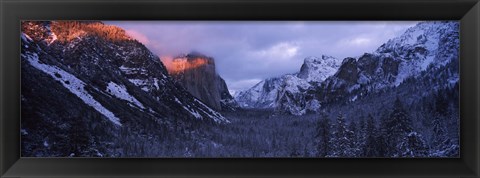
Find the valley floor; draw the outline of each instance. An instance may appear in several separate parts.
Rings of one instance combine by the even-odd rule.
[[[207,146],[206,152],[201,152],[195,157],[315,157],[314,145],[314,140],[316,124],[319,118],[314,114],[301,116],[285,115],[281,115],[272,111],[266,110],[245,110],[223,114],[232,122],[229,124],[221,125],[212,131],[213,135],[211,135],[212,144]]]

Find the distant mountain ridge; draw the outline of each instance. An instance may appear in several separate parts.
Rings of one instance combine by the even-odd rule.
[[[434,70],[453,62],[458,61],[459,31],[459,23],[450,21],[436,21],[434,22],[422,22],[408,29],[401,35],[390,40],[381,46],[373,53],[366,53],[356,58],[348,57],[339,63],[337,59],[327,60],[331,63],[320,64],[317,70],[306,70],[318,65],[306,59],[299,73],[265,80],[245,91],[241,91],[235,98],[241,106],[248,108],[253,107],[270,108],[296,115],[303,115],[308,111],[317,112],[321,109],[321,105],[336,102],[349,102],[360,98],[370,93],[376,93],[385,89],[399,86],[408,78],[418,78],[425,71]],[[452,76],[455,81],[459,77]]]
[[[304,92],[306,91],[317,83],[321,82],[331,75],[333,75],[340,65],[340,60],[331,56],[323,55],[320,57],[308,57],[304,59],[304,62],[299,72],[292,74],[287,74],[280,77],[269,78],[260,82],[253,87],[245,91],[242,91],[235,95],[235,98],[241,107],[248,108],[258,108],[283,109],[291,113],[295,113],[297,116],[305,113],[307,109],[318,109],[318,102],[314,101],[304,102]],[[306,108],[299,108],[287,103],[294,102],[305,107]]]
[[[361,96],[367,93],[374,93],[386,88],[390,88],[398,86],[406,79],[412,77],[416,78],[420,75],[422,71],[433,70],[450,62],[458,61],[459,41],[458,35],[459,29],[459,24],[455,22],[422,22],[413,27],[407,29],[405,33],[398,37],[392,39],[378,48],[374,53],[367,53],[357,58],[346,58],[335,75],[326,80],[318,90],[323,92],[318,97],[325,102],[335,101],[354,93]]]

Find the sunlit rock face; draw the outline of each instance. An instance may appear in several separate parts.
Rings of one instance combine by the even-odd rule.
[[[229,92],[224,80],[216,73],[215,62],[213,58],[204,55],[197,52],[193,52],[188,54],[179,56],[173,59],[170,66],[168,68],[169,74],[181,85],[189,92],[210,107],[217,110],[235,110],[236,104]]]

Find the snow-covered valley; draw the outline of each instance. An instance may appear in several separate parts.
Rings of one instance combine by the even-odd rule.
[[[251,88],[237,92],[232,96],[225,81],[217,71],[214,58],[197,52],[192,52],[176,57],[169,66],[141,43],[126,34],[123,29],[98,22],[58,21],[37,22],[25,21],[22,25],[21,43],[22,81],[22,156],[31,157],[273,157],[459,157],[459,129],[459,23],[452,21],[422,22],[408,29],[401,35],[387,41],[373,52],[341,59],[324,54],[304,58],[301,66],[296,72],[263,79]]]

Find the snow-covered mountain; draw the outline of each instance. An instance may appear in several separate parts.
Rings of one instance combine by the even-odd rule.
[[[303,65],[301,67],[300,71],[297,75],[297,77],[305,80],[308,82],[320,82],[324,81],[327,77],[331,76],[337,71],[341,64],[340,60],[331,56],[322,55],[319,59],[319,57],[309,57],[305,58]]]
[[[395,58],[402,60],[398,69],[398,74],[395,81],[395,85],[399,85],[406,78],[417,75],[422,71],[426,70],[429,65],[442,66],[454,59],[458,59],[459,33],[458,35],[459,25],[457,22],[424,22],[408,29],[405,33],[400,36],[390,40],[375,51],[379,54],[391,55]]]
[[[358,57],[347,57],[341,62],[335,58],[322,56],[321,58],[307,58],[299,73],[286,75],[276,78],[272,78],[262,81],[253,87],[238,94],[235,98],[241,107],[252,108],[274,108],[279,111],[284,111],[296,115],[301,115],[309,111],[318,111],[322,106],[337,102],[351,102],[369,94],[380,92],[385,89],[397,87],[409,78],[419,78],[423,72],[434,73],[450,63],[458,63],[459,41],[459,23],[454,21],[437,21],[433,22],[422,22],[408,29],[401,35],[390,40],[381,46],[373,53],[366,53]],[[458,76],[453,72],[448,80],[454,83],[458,80]],[[450,69],[454,71],[458,69]]]
[[[165,67],[156,56],[140,43],[123,34],[123,30],[113,26],[108,26],[101,23],[58,22],[44,23],[27,22],[24,26],[26,32],[22,34],[22,42],[26,47],[22,52],[22,59],[28,64],[47,74],[54,73],[53,81],[63,76],[56,77],[58,73],[64,73],[76,78],[85,86],[90,87],[100,95],[105,95],[104,97],[114,97],[125,100],[126,96],[118,97],[111,87],[123,90],[122,94],[127,95],[131,104],[146,103],[144,109],[151,113],[167,113],[157,105],[175,108],[185,108],[177,113],[189,117],[199,119],[210,119],[220,122],[227,121],[221,115],[190,95],[182,87],[176,86],[169,76]],[[110,30],[112,35],[108,34],[102,37],[102,28]],[[24,77],[29,77],[29,72],[23,72]],[[104,106],[110,103],[99,103]],[[43,36],[36,33],[43,32]],[[63,85],[68,88],[68,84]],[[43,66],[36,65],[37,63]]]
[[[320,87],[315,89],[319,93],[318,97],[320,101],[326,103],[345,99],[354,100],[369,93],[375,93],[381,91],[382,89],[396,87],[400,85],[409,77],[417,78],[423,71],[434,70],[451,62],[458,62],[459,53],[459,23],[450,21],[446,22],[438,21],[434,22],[422,22],[408,29],[400,36],[392,39],[382,45],[374,53],[366,53],[357,58],[345,58],[336,74],[324,81]]]
[[[179,56],[173,59],[171,66],[166,68],[174,80],[184,87],[186,90],[199,99],[208,106],[219,111],[221,110],[226,111],[234,111],[237,107],[236,102],[230,94],[227,86],[223,78],[222,78],[216,73],[215,62],[213,58],[197,52],[191,52],[191,53]]]
[[[118,130],[130,132],[134,135],[140,135],[144,138],[163,136],[168,132],[177,132],[179,127],[185,129],[189,125],[196,122],[211,123],[229,123],[227,119],[192,95],[170,77],[160,59],[151,52],[142,44],[126,35],[124,30],[114,26],[106,25],[100,22],[84,22],[56,21],[49,22],[33,21],[24,21],[22,25],[21,44],[22,42],[21,60],[22,74],[21,78],[22,86],[22,129],[29,135],[24,135],[25,140],[58,140],[63,135],[74,125],[83,125],[95,130],[78,131],[82,134],[91,134],[88,132],[99,132],[111,134],[111,138],[101,137],[101,134],[86,138],[90,139],[113,139]],[[42,142],[35,145],[33,141],[26,145],[22,145],[23,153],[41,154],[33,150]],[[106,148],[98,140],[92,148]],[[97,150],[98,154],[106,153]],[[58,151],[62,156],[65,152]],[[55,149],[50,152],[56,154]]]
[[[319,106],[317,101],[304,102],[304,93],[310,88],[325,80],[329,76],[333,75],[340,65],[341,61],[336,58],[329,56],[323,55],[320,57],[308,57],[304,59],[304,62],[299,72],[292,74],[288,74],[278,77],[269,78],[260,82],[248,90],[239,92],[235,97],[236,101],[240,104],[241,107],[248,108],[266,108],[285,109],[291,113],[300,115],[306,112],[306,109],[311,109],[316,110]],[[295,102],[299,105],[305,106],[300,108],[287,103]]]
[[[268,78],[258,83],[248,90],[242,91],[237,92],[234,96],[236,101],[239,103],[240,107],[247,108],[275,108],[275,101],[277,97],[278,90],[283,82],[281,78]]]

